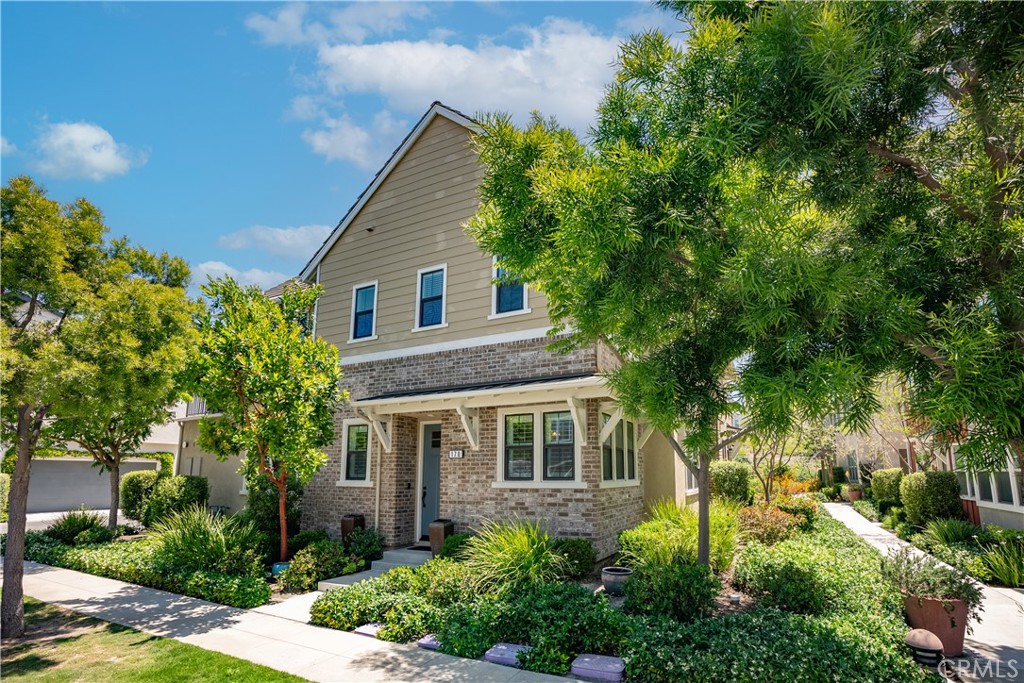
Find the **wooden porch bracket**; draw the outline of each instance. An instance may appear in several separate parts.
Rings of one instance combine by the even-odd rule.
[[[605,443],[611,436],[615,428],[623,418],[623,411],[620,406],[614,410],[608,423],[604,425],[599,435],[599,445]]]
[[[361,409],[356,407],[356,411],[364,416],[371,424],[379,440],[384,452],[390,453],[392,449],[391,437],[387,429],[388,425],[385,418],[376,414],[372,409],[367,408]]]
[[[455,409],[460,418],[463,428],[472,450],[479,450],[479,429],[480,425],[479,412],[479,408],[468,408],[459,404]]]
[[[647,423],[644,427],[643,431],[638,440],[636,446],[637,450],[641,449],[646,443],[655,430],[653,426]]]
[[[582,399],[570,396],[567,400],[577,434],[579,434],[579,443],[582,445],[587,445],[586,414],[586,404]]]

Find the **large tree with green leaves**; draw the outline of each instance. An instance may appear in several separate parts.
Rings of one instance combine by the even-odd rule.
[[[18,636],[23,630],[22,586],[27,502],[32,454],[40,443],[60,437],[53,433],[53,422],[84,398],[86,387],[77,385],[83,378],[79,355],[104,348],[111,353],[122,352],[96,336],[104,331],[89,327],[87,321],[108,303],[104,299],[128,281],[146,277],[153,282],[178,283],[188,275],[183,263],[164,256],[156,257],[121,240],[105,241],[107,230],[99,210],[83,198],[63,205],[53,200],[28,177],[16,177],[0,191],[2,226],[0,233],[0,343],[0,418],[5,442],[14,444],[16,456],[9,497],[9,514],[0,623],[4,636]],[[107,396],[89,398],[103,401]]]
[[[188,269],[182,261],[164,256],[144,265],[152,274],[148,277],[132,277],[100,286],[96,297],[78,315],[66,322],[63,332],[66,352],[60,364],[51,371],[64,384],[64,404],[50,427],[55,438],[76,443],[90,453],[101,470],[109,472],[110,488],[109,529],[117,526],[121,458],[135,451],[149,435],[153,426],[167,421],[172,416],[168,407],[185,396],[179,379],[196,338],[193,320],[197,305],[186,297]]]
[[[964,441],[957,455],[962,464],[981,469],[1004,467],[1007,446],[1024,466],[1024,221],[1021,186],[1024,169],[1024,7],[1020,3],[918,1],[857,3],[741,2],[664,2],[690,24],[687,55],[665,59],[647,52],[636,55],[648,68],[647,78],[675,98],[709,102],[707,135],[724,164],[755,164],[804,204],[813,204],[834,218],[837,228],[826,240],[842,262],[865,269],[881,298],[875,321],[853,316],[836,329],[836,339],[861,341],[850,349],[863,369],[879,375],[891,371],[908,384],[910,411],[934,432]],[[819,350],[805,345],[801,362],[812,362]],[[660,122],[680,132],[678,118]]]
[[[199,444],[222,459],[245,455],[242,464],[245,477],[265,476],[279,491],[280,560],[287,560],[287,521],[286,504],[290,477],[306,484],[328,458],[321,449],[334,440],[334,415],[339,402],[348,398],[340,385],[342,376],[337,348],[307,332],[314,305],[322,291],[320,287],[287,286],[278,301],[269,299],[257,287],[242,287],[228,277],[201,287],[211,304],[199,318],[200,341],[187,371],[190,390],[205,399],[208,410],[216,415],[201,419]]]

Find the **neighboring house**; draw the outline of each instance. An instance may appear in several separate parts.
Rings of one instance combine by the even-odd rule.
[[[238,471],[241,465],[241,457],[234,457],[221,461],[214,455],[204,451],[198,445],[199,419],[212,415],[207,412],[205,401],[197,396],[187,403],[183,415],[177,420],[178,430],[176,449],[176,474],[202,476],[208,479],[209,493],[208,505],[232,514],[239,512],[245,507],[246,495],[245,480]]]
[[[602,557],[616,551],[616,533],[642,520],[646,500],[656,497],[684,498],[688,477],[663,436],[641,423],[624,419],[600,374],[616,361],[598,344],[563,355],[548,350],[550,325],[544,295],[521,284],[495,284],[495,260],[466,235],[463,225],[476,213],[481,169],[470,139],[477,125],[463,114],[436,102],[416,125],[303,270],[299,280],[324,286],[310,330],[339,348],[350,401],[336,413],[336,441],[326,449],[330,459],[305,489],[302,526],[339,533],[343,515],[360,514],[383,533],[389,546],[411,545],[423,539],[432,520],[448,517],[461,532],[490,519],[518,518],[541,521],[554,535],[590,538]],[[238,510],[243,503],[237,461],[222,463],[196,449],[196,421],[206,409],[197,403],[182,420],[179,470],[210,477],[212,503]]]

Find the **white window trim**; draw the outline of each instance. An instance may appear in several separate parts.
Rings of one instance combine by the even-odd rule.
[[[523,309],[501,313],[497,313],[498,291],[498,284],[495,282],[498,277],[498,261],[496,256],[493,256],[492,263],[491,310],[488,320],[502,319],[531,313],[532,311],[529,305],[528,298],[529,287],[524,283],[523,285]]]
[[[414,326],[411,331],[416,332],[441,329],[448,327],[446,314],[447,302],[447,286],[448,282],[447,271],[448,267],[446,263],[439,264],[419,269],[416,276],[416,293],[414,315]],[[422,274],[440,270],[443,272],[441,323],[433,325],[425,326],[420,325]]]
[[[623,425],[624,438],[629,424],[633,424],[634,436],[634,478],[604,480],[603,455],[604,442],[598,444],[600,460],[600,470],[599,488],[620,488],[640,486],[640,466],[641,458],[640,454],[642,449],[637,446],[640,432],[638,423],[623,416],[620,421]],[[603,426],[602,418],[605,413],[613,417],[616,408],[610,404],[601,404],[598,413],[599,433]],[[613,442],[612,457],[613,475],[615,468],[615,459],[614,444],[615,430],[607,437]],[[625,459],[624,466],[628,470],[628,456],[624,451]]]
[[[373,429],[368,421],[356,418],[349,418],[342,421],[341,467],[339,479],[335,484],[340,487],[369,488],[374,486],[372,475]],[[347,448],[349,427],[358,425],[368,427],[367,456],[367,480],[346,480],[348,452]]]
[[[350,344],[372,341],[378,339],[377,330],[378,308],[379,280],[374,280],[354,285],[352,289],[352,299],[350,317],[350,335],[347,343]],[[370,336],[358,338],[355,337],[357,290],[374,286],[373,312],[372,323],[372,331]]]
[[[574,478],[566,480],[544,480],[543,475],[543,414],[547,412],[569,412],[566,403],[518,406],[497,409],[498,430],[496,470],[492,488],[526,489],[584,489],[589,487],[582,479],[582,447],[579,435],[574,423]],[[506,415],[532,414],[534,429],[534,480],[504,480],[505,429]]]

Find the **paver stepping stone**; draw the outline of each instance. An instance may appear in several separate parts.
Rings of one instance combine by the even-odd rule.
[[[368,623],[357,628],[352,632],[356,634],[373,638],[376,638],[378,631],[385,625],[378,623]]]
[[[620,657],[589,654],[581,654],[572,663],[570,674],[587,680],[619,682],[623,680],[625,667],[623,660]]]
[[[415,641],[418,647],[429,650],[436,650],[440,647],[440,643],[434,634],[428,634]]]
[[[506,666],[517,667],[521,666],[518,659],[518,653],[532,649],[531,647],[527,645],[504,643],[498,643],[487,651],[483,657],[484,661]]]

